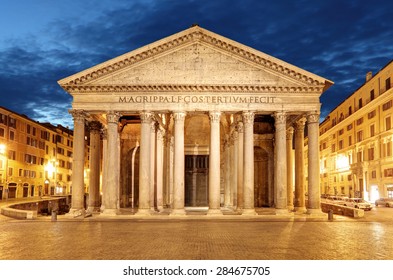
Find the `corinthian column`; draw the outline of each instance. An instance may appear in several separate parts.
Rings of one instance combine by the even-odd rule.
[[[151,132],[150,139],[150,207],[153,212],[155,211],[156,203],[156,184],[155,178],[156,170],[155,166],[156,160],[155,162],[156,156],[156,130],[157,132],[156,123],[154,119],[153,119],[150,125]]]
[[[100,203],[99,198],[100,200],[100,170],[101,148],[100,133],[101,127],[101,123],[97,121],[90,122],[90,157],[89,155],[90,162],[89,166],[90,166],[89,196],[88,209],[89,212],[99,212]]]
[[[286,112],[274,112],[275,124],[275,146],[276,150],[275,179],[275,195],[276,214],[288,214],[287,201],[287,181],[286,142]]]
[[[184,130],[185,112],[173,112],[174,118],[174,192],[173,209],[171,215],[185,215],[184,204],[184,195],[185,191],[184,176],[185,169],[184,158],[185,157],[184,150]]]
[[[295,127],[295,193],[294,208],[297,213],[306,213],[305,200],[305,189],[304,158],[304,129],[306,120],[303,118],[296,122]]]
[[[210,138],[209,161],[209,206],[208,215],[222,215],[222,212],[220,210],[220,120],[221,112],[209,112],[210,123],[211,129]]]
[[[291,211],[294,209],[293,198],[293,151],[292,147],[294,130],[293,127],[289,127],[287,131],[287,136],[286,140],[287,140],[286,144],[287,152],[287,202],[288,210]]]
[[[119,196],[118,187],[118,175],[119,171],[118,164],[119,153],[118,144],[118,122],[120,117],[120,113],[111,111],[106,114],[107,122],[107,166],[108,170],[106,174],[106,198],[104,208],[102,215],[112,216],[117,214],[118,210],[118,194]]]
[[[156,167],[157,173],[156,171],[157,198],[157,208],[160,213],[163,209],[164,202],[163,197],[163,180],[164,158],[164,133],[165,133],[160,127],[157,131],[157,138],[156,161],[157,163]]]
[[[243,155],[244,159],[243,170],[243,215],[256,215],[254,204],[254,136],[253,132],[254,118],[254,112],[243,112],[242,117],[243,117],[244,131],[244,146]]]
[[[322,214],[320,206],[320,183],[319,152],[319,113],[308,113],[307,118],[308,140],[308,206],[307,213],[312,214]]]
[[[150,138],[151,134],[151,122],[154,115],[150,112],[140,112],[141,128],[141,138],[140,149],[139,172],[139,203],[138,210],[136,215],[150,215],[150,185],[151,175],[150,170],[151,166],[150,162],[151,160],[150,156],[151,142]]]
[[[244,129],[243,122],[239,122],[236,126],[237,134],[237,148],[236,146],[237,152],[237,210],[238,212],[242,212],[244,205],[244,176],[243,172],[244,164]]]
[[[73,147],[73,154],[72,177],[72,203],[71,208],[69,212],[70,215],[79,216],[84,216],[85,209],[84,208],[84,168],[85,142],[84,138],[85,122],[86,113],[82,110],[69,110],[70,114],[73,116],[74,122]]]

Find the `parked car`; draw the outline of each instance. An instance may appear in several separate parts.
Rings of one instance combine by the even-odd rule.
[[[366,201],[361,198],[346,198],[343,205],[349,207],[357,208],[359,209],[368,210],[368,211],[372,209],[372,204]]]
[[[380,198],[375,201],[375,205],[376,207],[380,205],[388,207],[393,207],[393,198]]]
[[[327,203],[336,204],[340,204],[340,205],[344,204],[344,199],[345,201],[346,197],[338,196],[329,196],[325,198],[325,202]]]

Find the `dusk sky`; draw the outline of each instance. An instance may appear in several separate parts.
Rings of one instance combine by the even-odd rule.
[[[364,83],[367,71],[377,72],[393,59],[393,1],[367,0],[277,0],[273,1],[257,0],[123,0],[0,0],[0,105],[38,121],[73,127],[72,117],[68,113],[73,98],[56,83],[61,79],[95,65],[188,28],[195,22],[206,29],[280,59],[330,80],[335,83],[321,98],[322,105],[321,120],[335,107]]]

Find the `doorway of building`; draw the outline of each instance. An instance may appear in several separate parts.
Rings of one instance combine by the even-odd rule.
[[[190,207],[204,207],[208,206],[208,182],[209,160],[209,155],[186,155],[185,158],[185,206]]]
[[[269,158],[268,157],[268,153],[263,149],[259,147],[254,147],[254,203],[255,207],[265,207],[269,206],[269,202],[268,198],[269,194],[269,187],[268,180],[269,172],[268,174],[269,169],[268,162]]]

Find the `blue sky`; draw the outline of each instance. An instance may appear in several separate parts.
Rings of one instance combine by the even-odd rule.
[[[190,27],[194,22],[202,27],[331,80],[336,84],[321,96],[322,108],[322,118],[364,83],[367,71],[377,72],[393,59],[393,1],[335,0],[237,0],[97,0],[0,0],[0,105],[42,122],[72,126],[72,119],[68,112],[71,107],[72,97],[61,89],[56,81],[107,60]]]

